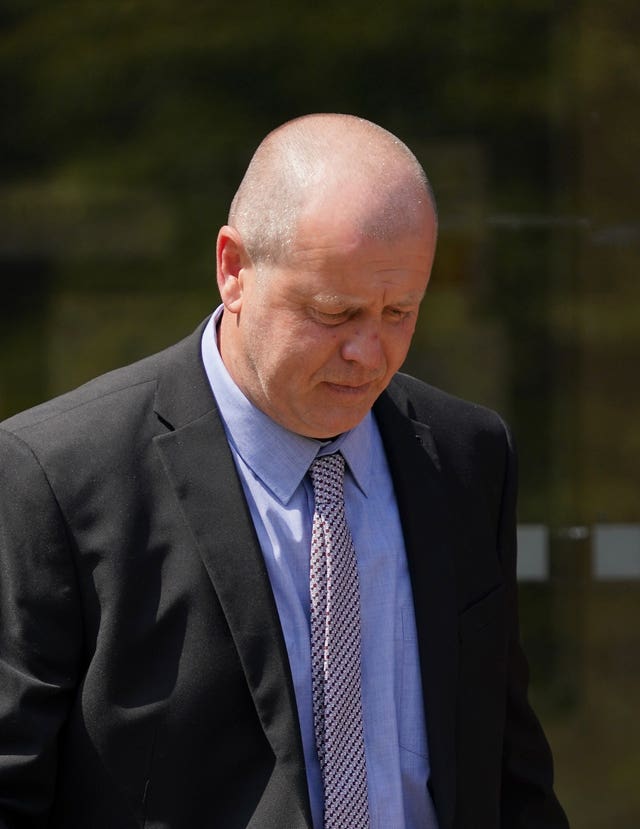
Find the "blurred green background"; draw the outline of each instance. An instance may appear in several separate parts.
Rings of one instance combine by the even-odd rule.
[[[296,3],[279,0],[231,4],[163,0],[1,0],[0,5],[0,263],[0,418],[61,392],[97,374],[169,344],[193,329],[218,302],[214,266],[215,235],[250,156],[265,132],[292,116],[315,111],[353,112],[383,124],[413,148],[429,173],[440,205],[441,235],[434,273],[407,368],[432,383],[500,410],[513,426],[521,455],[520,522],[542,528],[543,573],[521,581],[523,637],[533,665],[533,696],[555,750],[558,789],[575,829],[637,829],[640,824],[640,505],[640,6],[633,0],[462,0]]]

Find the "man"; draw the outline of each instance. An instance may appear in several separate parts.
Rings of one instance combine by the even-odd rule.
[[[436,238],[435,207],[425,175],[411,152],[387,131],[352,116],[317,115],[291,121],[268,136],[256,152],[217,240],[217,276],[223,306],[183,343],[7,421],[0,428],[0,553],[2,566],[0,648],[0,827],[288,829],[373,826],[383,829],[558,829],[568,825],[552,791],[552,766],[547,744],[526,699],[527,673],[518,640],[515,573],[515,462],[507,431],[497,416],[397,373],[408,349],[431,270]]]

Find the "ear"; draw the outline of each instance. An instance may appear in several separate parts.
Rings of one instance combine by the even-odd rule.
[[[234,314],[239,313],[242,302],[244,280],[248,271],[253,269],[253,264],[238,232],[235,228],[225,225],[219,230],[216,249],[217,273],[217,282],[219,290],[225,309]]]

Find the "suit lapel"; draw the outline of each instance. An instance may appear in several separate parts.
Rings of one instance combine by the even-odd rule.
[[[155,439],[164,466],[229,625],[250,690],[265,733],[297,797],[301,811],[311,826],[303,753],[293,686],[285,644],[265,564],[220,418],[200,360],[200,330],[177,347],[159,380],[156,398],[156,413],[170,430]]]
[[[454,537],[451,509],[447,499],[445,475],[441,469],[437,449],[428,426],[410,419],[392,386],[376,403],[374,410],[383,441],[394,484],[403,531],[414,599],[419,648],[431,771],[430,788],[439,818],[440,829],[447,829],[452,825],[455,800],[455,709],[458,644],[457,633],[457,612],[452,545]]]

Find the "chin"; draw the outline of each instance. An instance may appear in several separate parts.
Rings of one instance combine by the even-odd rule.
[[[317,430],[320,434],[316,435],[321,439],[326,439],[330,437],[335,437],[356,427],[364,418],[370,409],[367,409],[359,415],[355,416],[340,418],[328,419],[325,425]]]

